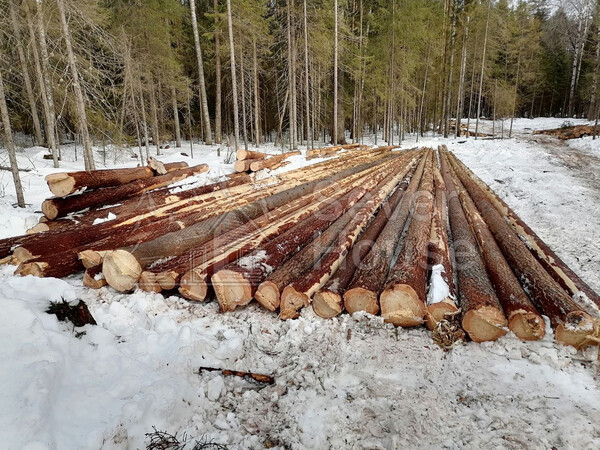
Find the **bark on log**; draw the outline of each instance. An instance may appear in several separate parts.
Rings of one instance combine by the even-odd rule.
[[[506,259],[524,287],[529,291],[532,300],[537,308],[549,317],[556,330],[555,337],[558,342],[577,347],[581,347],[591,344],[590,338],[597,337],[597,327],[591,317],[577,306],[569,296],[532,255],[524,244],[487,198],[484,193],[477,185],[459,166],[455,164],[457,175],[470,195],[502,251]]]
[[[87,268],[84,274],[83,281],[83,285],[95,289],[99,289],[107,284],[103,274],[102,273],[102,264],[93,267]]]
[[[57,218],[66,216],[70,213],[109,204],[113,204],[128,198],[136,196],[155,189],[161,188],[184,179],[190,176],[209,171],[209,166],[205,164],[195,166],[175,171],[163,175],[135,181],[122,185],[102,188],[77,195],[65,197],[59,197],[45,200],[42,204],[42,211],[47,218],[52,220]]]
[[[398,326],[407,327],[421,325],[427,312],[426,303],[426,280],[428,256],[428,250],[431,233],[431,225],[433,213],[433,151],[429,151],[420,185],[418,196],[415,201],[410,223],[404,240],[402,249],[387,278],[386,285],[380,296],[381,314],[385,321]]]
[[[399,204],[394,211],[385,227],[381,232],[374,245],[358,267],[348,288],[344,295],[344,305],[347,311],[352,314],[358,311],[364,311],[376,315],[379,311],[378,297],[383,287],[399,240],[410,212],[410,208],[421,179],[425,164],[425,158],[421,156],[421,160]]]
[[[456,297],[450,248],[447,228],[448,224],[446,188],[443,178],[438,168],[437,162],[434,162],[435,197],[429,249],[429,264],[431,268],[431,272],[427,304],[426,324],[429,330],[433,330],[439,321],[444,319],[446,313],[455,313],[458,309],[455,301]]]
[[[509,223],[534,256],[552,277],[572,296],[574,301],[585,311],[592,316],[599,316],[600,296],[595,292],[556,255],[548,246],[522,219],[479,178],[459,160],[451,155],[452,161],[457,163],[460,168],[465,171],[484,193],[488,199],[498,211]],[[592,300],[593,304],[589,304],[588,300]]]
[[[148,167],[135,167],[137,168],[110,169],[50,174],[46,178],[50,191],[57,197],[63,197],[83,189],[88,190],[96,189],[102,187],[115,186],[129,183],[135,180],[150,178],[154,176],[154,171]],[[181,169],[188,166],[183,162],[172,163],[164,164],[164,167],[168,172]]]
[[[478,342],[495,340],[507,333],[507,322],[496,294],[486,272],[484,262],[479,252],[477,242],[469,225],[459,200],[449,169],[445,152],[441,152],[440,157],[442,171],[448,194],[448,208],[450,224],[455,250],[459,297],[462,311],[462,327],[474,341]]]
[[[333,276],[329,280],[321,289],[316,292],[313,298],[313,309],[318,316],[325,318],[331,318],[336,316],[344,310],[343,295],[353,276],[357,267],[371,249],[380,233],[387,223],[394,210],[399,203],[408,185],[410,178],[414,173],[413,169],[400,184],[396,190],[380,209],[375,218],[352,248]]]
[[[269,168],[278,163],[292,156],[299,155],[302,153],[299,151],[295,151],[273,156],[267,159],[252,162],[250,166],[251,171],[255,172],[267,168]]]
[[[372,191],[362,206],[338,236],[331,247],[326,249],[323,255],[313,267],[285,287],[281,295],[280,310],[280,318],[288,319],[297,317],[299,309],[308,306],[313,295],[330,279],[332,274],[336,272],[341,263],[355,243],[357,238],[365,228],[375,212],[393,189],[407,174],[414,164],[414,159],[397,173],[391,175]]]
[[[487,225],[484,221],[462,183],[457,178],[453,172],[453,178],[465,213],[477,240],[489,275],[508,320],[509,329],[519,338],[523,340],[539,340],[545,336],[545,323],[521,286],[503,255]]]
[[[227,266],[212,277],[212,281],[222,310],[232,310],[251,301],[258,285],[276,268],[283,264],[294,252],[298,251],[298,247],[304,245],[315,232],[319,232],[327,227],[342,214],[343,210],[333,204],[331,206],[321,209],[319,214],[295,225],[292,229],[265,244],[258,250],[250,254],[243,260],[239,260]],[[374,176],[358,181],[356,185],[368,186],[373,182]],[[263,306],[272,311],[279,306],[264,302]],[[348,201],[351,194],[355,196],[361,189],[357,187],[348,197]],[[348,206],[346,199],[341,199],[339,205]]]
[[[238,161],[249,160],[260,160],[265,158],[269,155],[268,154],[260,152],[241,149],[238,149],[236,155]]]

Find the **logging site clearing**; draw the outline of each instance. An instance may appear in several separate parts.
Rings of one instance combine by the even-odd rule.
[[[443,138],[432,133],[408,135],[398,147],[371,136],[345,145],[300,146],[294,153],[270,143],[232,153],[231,147],[184,142],[144,161],[136,148],[95,147],[95,168],[110,170],[85,172],[75,144],[61,146],[61,169],[54,169],[46,147],[28,147],[27,136],[16,135],[17,157],[27,207],[19,209],[10,171],[0,170],[0,303],[0,359],[0,441],[5,449],[98,448],[599,448],[600,444],[600,398],[598,344],[600,340],[600,140],[593,139],[593,125],[583,119],[515,119],[511,138],[501,139],[500,122],[480,121],[478,137]],[[5,165],[6,152],[0,149],[0,165]]]

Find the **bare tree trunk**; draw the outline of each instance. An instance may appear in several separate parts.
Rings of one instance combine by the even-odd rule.
[[[12,26],[20,64],[29,104],[34,127],[36,145],[43,145],[43,138],[41,126],[39,119],[35,98],[24,50],[23,47],[23,41],[16,9],[15,0],[9,0],[10,14]]]
[[[244,142],[244,149],[248,150],[247,124],[246,105],[246,92],[244,68],[244,56],[242,53],[240,56],[240,88],[241,92],[242,114],[242,131]]]
[[[6,100],[4,86],[2,75],[2,71],[0,71],[0,113],[4,129],[6,143],[8,151],[11,172],[13,177],[18,206],[24,208],[25,206],[25,202],[17,162],[14,143],[13,141],[11,125]]]
[[[513,105],[509,131],[509,138],[512,138],[513,123],[516,112],[516,108],[518,91],[518,87],[520,71],[520,66],[521,56],[520,52],[519,52],[517,64],[517,70],[515,83],[515,87]]]
[[[204,139],[207,145],[212,145],[212,133],[208,108],[205,80],[201,47],[196,14],[196,5],[195,0],[190,0],[190,4],[191,16],[197,61],[199,78],[200,97],[204,129],[205,133]]]
[[[308,39],[307,12],[307,0],[303,0],[303,5],[304,27],[304,40],[305,72],[305,108],[306,126],[307,148],[308,146],[308,139],[312,140],[311,141],[311,148],[314,148],[314,141],[312,134],[310,123],[310,91],[309,68]]]
[[[221,33],[220,24],[215,15],[215,71],[216,83],[215,87],[216,91],[215,106],[215,142],[219,145],[222,141],[222,128],[221,99],[222,95],[221,78],[221,66],[220,43]],[[214,0],[213,5],[214,13],[218,14],[218,0]]]
[[[456,14],[454,0],[450,0],[450,5],[452,17],[451,20],[450,53],[450,57],[448,71],[448,80],[445,103],[446,102],[445,110],[446,112],[444,119],[444,137],[448,138],[449,130],[452,91],[453,75],[453,69],[455,50],[456,26]]]
[[[55,115],[54,100],[52,92],[52,82],[50,76],[50,69],[49,58],[46,40],[46,33],[43,20],[42,0],[36,0],[37,16],[37,27],[40,53],[42,78],[43,79],[45,96],[48,107],[48,128],[46,131],[46,138],[52,152],[54,169],[59,167],[58,156],[58,146],[55,134],[56,129],[55,122]]]
[[[480,77],[478,101],[476,122],[475,139],[477,139],[478,130],[479,124],[479,120],[481,112],[481,100],[482,94],[484,73],[488,34],[490,13],[491,9],[491,0],[488,0],[488,11],[487,15],[483,46],[482,60]]]
[[[95,170],[95,164],[93,152],[93,143],[88,129],[87,116],[85,106],[85,101],[79,78],[79,74],[74,54],[71,43],[71,38],[66,15],[64,0],[56,0],[59,12],[62,28],[63,38],[64,36],[68,60],[72,78],[73,88],[76,99],[76,108],[78,119],[78,124],[79,132],[82,138],[84,147],[84,158],[86,170]]]
[[[288,63],[289,100],[288,106],[289,108],[289,123],[290,145],[290,150],[295,150],[297,146],[296,141],[296,131],[295,102],[294,100],[296,88],[295,81],[295,66],[293,58],[292,28],[291,15],[291,9],[293,0],[288,0],[287,5],[287,29]]]
[[[333,67],[334,75],[334,79],[333,83],[334,85],[333,124],[333,144],[337,146],[338,140],[338,0],[334,0],[334,69]]]
[[[464,31],[462,50],[461,59],[461,66],[459,78],[459,82],[457,100],[456,127],[455,134],[456,138],[460,136],[461,129],[461,125],[464,97],[464,87],[466,67],[467,57],[466,42],[467,42],[470,18],[471,17],[467,16]]]
[[[257,48],[256,37],[254,37],[253,44],[253,80],[254,98],[254,102],[255,144],[258,148],[261,142],[260,112],[260,106],[259,85],[257,53]]]
[[[595,55],[595,70],[593,74],[592,89],[589,112],[588,113],[588,120],[594,120],[594,114],[597,108],[596,104],[598,103],[597,95],[598,93],[598,81],[600,69],[600,29],[597,35],[597,39]]]
[[[423,114],[425,99],[425,95],[427,86],[428,76],[428,72],[430,59],[431,47],[431,42],[428,48],[427,58],[425,66],[425,71],[424,76],[423,87],[421,95],[421,99],[419,108],[418,125],[416,140],[418,143],[419,135],[423,136],[422,126],[423,118]]]
[[[567,113],[570,118],[573,114],[573,112],[575,97],[575,93],[578,81],[585,44],[586,41],[589,23],[589,18],[586,14],[585,18],[580,18],[578,22],[578,31],[575,43],[574,55],[572,67],[572,71],[570,87],[568,100]]]
[[[149,80],[150,90],[150,110],[152,122],[152,135],[154,143],[156,147],[156,154],[160,156],[160,141],[159,134],[158,115],[158,111],[155,91],[153,77]]]
[[[146,109],[143,90],[142,90],[140,85],[140,99],[142,116],[143,128],[144,137],[145,141],[146,157],[147,161],[150,157],[149,148],[149,138],[147,118]]]
[[[179,113],[177,103],[176,89],[173,85],[172,90],[172,103],[174,118],[174,122],[176,142],[176,147],[179,148],[181,147],[181,133],[180,128]]]
[[[193,140],[192,125],[191,116],[190,93],[188,89],[187,91],[187,100],[186,104],[187,108],[186,121],[189,135],[190,147],[190,155],[192,159],[194,158],[193,149]],[[217,150],[217,156],[220,156],[220,147],[218,147]]]
[[[236,151],[239,147],[239,134],[238,101],[236,71],[235,56],[233,32],[232,14],[231,7],[231,0],[227,0],[228,27],[230,52],[230,59],[232,83],[232,93],[234,129],[234,147]]]

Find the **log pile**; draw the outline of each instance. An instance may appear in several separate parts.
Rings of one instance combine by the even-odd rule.
[[[236,155],[237,159],[234,165],[234,170],[238,173],[243,173],[256,172],[263,169],[267,169],[274,170],[289,164],[289,161],[284,161],[289,157],[302,154],[298,150],[277,155],[269,155],[265,153],[240,149],[238,150]]]
[[[567,126],[555,129],[535,130],[533,134],[536,135],[546,135],[555,136],[562,140],[566,140],[579,138],[594,135],[594,125],[576,125],[574,126]]]
[[[85,286],[97,289],[107,285],[123,293],[139,287],[143,291],[177,293],[188,300],[202,301],[216,296],[221,312],[233,311],[257,300],[258,307],[278,313],[280,319],[293,319],[311,304],[316,314],[329,319],[344,312],[380,314],[386,322],[402,327],[426,326],[449,348],[447,329],[462,330],[475,342],[495,340],[510,331],[523,340],[540,340],[547,332],[542,314],[550,319],[556,341],[579,348],[598,343],[598,296],[560,260],[516,214],[456,158],[444,148],[437,150],[421,148],[392,153],[390,148],[367,150],[356,147],[355,151],[342,153],[336,158],[253,182],[246,174],[208,185],[185,190],[168,188],[169,182],[203,171],[203,167],[160,166],[156,161],[150,169],[88,175],[70,174],[49,178],[53,191],[69,196],[51,199],[56,213],[38,226],[40,232],[0,241],[0,258],[17,265],[16,274],[61,277],[81,272]],[[259,167],[279,157],[240,150],[238,162],[249,161]]]

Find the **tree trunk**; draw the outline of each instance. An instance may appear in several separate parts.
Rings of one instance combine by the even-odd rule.
[[[54,167],[59,168],[58,151],[58,146],[55,135],[56,129],[55,119],[56,121],[53,92],[52,94],[53,85],[50,74],[50,67],[49,58],[46,40],[46,34],[43,16],[42,0],[36,0],[38,41],[39,45],[41,65],[41,74],[44,86],[44,90],[48,113],[48,128],[46,131],[46,139],[51,149]]]
[[[92,140],[89,132],[83,91],[80,84],[79,75],[75,58],[71,43],[71,38],[65,11],[64,0],[56,0],[59,12],[62,27],[62,31],[65,42],[70,71],[72,78],[73,89],[75,93],[76,101],[77,120],[79,131],[84,147],[84,158],[86,170],[95,170],[95,165]]]
[[[293,4],[293,0],[287,0],[287,39],[288,61],[288,82],[289,100],[288,104],[289,112],[289,123],[290,145],[290,149],[294,151],[297,147],[296,140],[296,130],[295,105],[294,98],[296,89],[295,80],[295,66],[293,58],[292,26],[291,11]]]
[[[10,15],[13,33],[18,55],[30,109],[32,119],[34,127],[36,145],[42,145],[44,144],[41,126],[39,119],[35,97],[32,85],[27,62],[23,46],[23,39],[21,33],[17,8],[15,4],[15,0],[9,0]]]
[[[458,287],[462,312],[462,327],[475,342],[492,341],[506,334],[507,321],[495,292],[486,272],[484,262],[479,252],[477,242],[464,213],[450,173],[446,152],[441,152],[440,158],[444,180],[448,193],[448,205],[450,226],[455,247],[455,251]]]
[[[308,38],[307,12],[307,0],[303,0],[304,37],[304,45],[305,87],[305,112],[306,130],[307,148],[309,138],[311,142],[311,148],[314,148],[314,142],[310,124],[311,124],[310,113],[310,91],[309,68]]]
[[[479,84],[479,90],[477,108],[475,139],[478,137],[479,121],[481,113],[481,103],[485,65],[487,46],[489,23],[492,1],[488,0],[488,11],[486,21],[485,32],[484,37],[481,68]]]
[[[199,80],[200,98],[204,130],[204,139],[207,145],[212,145],[212,133],[209,114],[204,72],[202,53],[198,28],[196,13],[196,5],[195,0],[190,0],[191,17],[197,61]],[[230,0],[228,0],[228,7],[230,10]],[[231,22],[231,16],[229,13],[229,19]]]
[[[258,74],[258,70],[257,49],[256,37],[254,37],[253,44],[253,78],[254,114],[255,144],[258,148],[261,142],[260,112],[259,80]]]
[[[242,149],[239,149],[236,154],[236,157],[238,161],[248,160],[253,159],[258,160],[263,159],[270,155],[268,155],[268,154],[255,151],[246,150]]]
[[[455,135],[457,137],[459,137],[461,132],[461,125],[463,109],[464,95],[464,87],[466,67],[467,57],[467,53],[466,42],[467,44],[470,17],[467,15],[464,30],[463,42],[461,56],[461,66],[459,78],[459,82],[457,100],[456,126]]]
[[[235,53],[233,31],[233,27],[231,5],[231,0],[227,0],[228,28],[229,37],[230,55],[231,74],[232,82],[232,98],[233,110],[234,132],[234,148],[236,152],[239,147],[239,124],[238,101],[237,85],[236,72]]]
[[[221,35],[220,22],[215,15],[215,78],[216,76],[215,85],[216,94],[215,103],[215,142],[220,145],[222,141],[222,121],[221,104],[222,100],[221,71],[221,66],[220,43]],[[218,13],[218,0],[213,0],[213,10],[214,14]]]
[[[12,131],[6,100],[4,85],[2,75],[2,71],[0,71],[0,113],[2,121],[8,153],[11,171],[14,183],[18,207],[25,208],[25,203],[21,181],[16,157],[15,148],[12,135]]]
[[[412,202],[424,170],[425,158],[421,156],[421,160],[402,199],[394,211],[388,222],[370,251],[363,260],[357,269],[349,286],[344,295],[344,305],[350,314],[360,311],[365,311],[376,315],[379,311],[378,297],[384,285],[399,240],[409,215]]]
[[[176,142],[176,148],[181,148],[181,132],[180,127],[179,112],[177,104],[177,96],[175,87],[173,85],[172,90],[172,105],[174,117],[174,123]]]
[[[333,104],[333,144],[336,145],[338,144],[338,0],[334,0],[334,60],[333,73],[334,77],[333,84],[334,91]]]
[[[149,80],[150,88],[150,108],[152,123],[152,134],[153,142],[156,147],[156,154],[159,155],[161,154],[160,149],[159,127],[158,118],[158,111],[156,97],[153,78]]]
[[[512,138],[513,122],[515,117],[518,92],[518,87],[520,71],[520,66],[521,56],[520,52],[519,52],[517,64],[517,71],[516,76],[514,96],[512,112],[509,131],[509,138]]]

